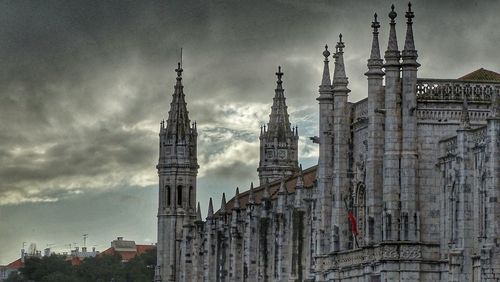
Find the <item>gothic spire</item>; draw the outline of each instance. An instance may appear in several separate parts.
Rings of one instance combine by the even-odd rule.
[[[342,34],[339,34],[339,41],[336,46],[336,52],[334,56],[335,58],[335,66],[333,80],[333,92],[340,92],[347,93],[351,91],[347,87],[348,82],[348,78],[346,76],[344,61],[343,54],[343,49],[345,48],[345,44],[342,40]]]
[[[468,105],[467,96],[465,93],[464,95],[462,107],[460,123],[461,121],[461,129],[471,129],[470,119]]]
[[[323,90],[330,90],[331,85],[331,81],[329,69],[329,62],[328,57],[330,56],[330,52],[328,50],[328,45],[325,45],[325,50],[323,51],[323,55],[325,58],[324,62],[324,66],[322,80],[320,87],[320,91]]]
[[[395,25],[396,27],[395,18],[397,17],[397,13],[394,10],[394,5],[391,6],[391,11],[389,14],[389,18],[391,19],[390,24],[389,38],[387,50],[386,49],[385,55],[386,61],[393,60],[397,61],[397,63],[399,63],[400,53],[399,54]]]
[[[413,12],[411,9],[411,3],[408,3],[408,11],[407,11],[405,16],[407,19],[407,28],[405,42],[404,49],[402,52],[402,57],[405,64],[411,64],[419,66],[419,65],[416,61],[417,57],[418,57],[414,42],[412,26],[412,19],[415,17]]]
[[[368,67],[369,71],[364,74],[368,76],[371,75],[382,75],[384,74],[382,70],[383,62],[381,58],[380,52],[379,41],[378,35],[379,33],[378,29],[380,28],[380,24],[377,19],[377,13],[375,13],[374,16],[374,21],[373,21],[371,26],[373,29],[373,36],[370,57],[368,60]]]
[[[214,214],[212,199],[210,196],[209,203],[207,217],[208,218],[212,218]]]
[[[275,90],[275,95],[273,99],[273,104],[271,110],[270,119],[268,124],[268,128],[266,133],[269,137],[273,138],[277,138],[279,142],[286,142],[288,137],[293,135],[290,124],[289,120],[289,116],[287,112],[287,106],[285,101],[284,90],[282,86],[283,81],[282,80],[283,73],[281,70],[281,66],[279,66],[276,75],[278,79],[277,82],[277,87]]]
[[[174,87],[174,93],[172,96],[172,101],[170,105],[170,109],[167,122],[167,134],[170,136],[175,137],[176,140],[181,140],[185,138],[190,132],[190,122],[186,105],[185,99],[185,95],[183,91],[182,78],[182,73],[183,71],[181,63],[179,61],[178,66],[175,70],[177,74],[176,83]]]

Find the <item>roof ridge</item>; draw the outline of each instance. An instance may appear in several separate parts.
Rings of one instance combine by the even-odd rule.
[[[458,78],[460,80],[483,81],[500,81],[500,73],[486,69],[482,67],[469,73]]]

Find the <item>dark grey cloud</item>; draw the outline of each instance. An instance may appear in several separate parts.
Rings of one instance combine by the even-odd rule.
[[[305,166],[314,165],[317,148],[306,139],[317,132],[316,96],[322,69],[322,48],[326,42],[333,49],[339,33],[343,33],[346,44],[345,56],[351,91],[350,100],[356,101],[366,96],[366,61],[370,47],[372,14],[377,11],[382,25],[380,39],[382,52],[387,46],[388,14],[391,1],[371,1],[261,1],[2,1],[0,5],[0,230],[10,230],[9,236],[0,233],[0,246],[19,246],[19,235],[27,230],[11,227],[20,223],[38,230],[30,239],[49,243],[52,230],[67,225],[65,238],[82,234],[69,232],[82,221],[67,213],[76,201],[90,201],[85,207],[94,212],[86,224],[94,224],[99,240],[108,242],[114,230],[122,230],[134,220],[122,220],[133,212],[146,220],[144,232],[130,235],[155,240],[154,223],[155,194],[156,174],[158,123],[168,112],[180,47],[184,50],[184,81],[190,115],[199,124],[200,198],[205,211],[209,195],[218,203],[222,191],[232,195],[236,186],[247,187],[257,176],[259,126],[267,121],[275,85],[275,72],[278,65],[283,66],[285,92],[292,124],[299,124],[301,159]],[[497,46],[500,40],[498,13],[500,1],[434,1],[416,0],[413,6],[416,15],[414,29],[422,77],[456,78],[480,67],[500,71]],[[404,42],[404,13],[407,1],[396,1],[399,46]],[[128,193],[133,193],[136,200],[147,201],[149,209],[136,209],[133,204],[115,207]],[[12,251],[0,250],[0,264],[13,258]],[[108,221],[125,223],[112,226],[98,218],[104,212]]]

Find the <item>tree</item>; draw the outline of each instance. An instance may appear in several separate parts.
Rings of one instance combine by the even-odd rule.
[[[156,250],[154,249],[146,252],[140,255],[135,257],[125,264],[126,280],[128,282],[153,281],[154,277],[154,268],[156,264]]]
[[[15,272],[11,272],[9,276],[4,282],[25,282],[28,280],[25,280],[16,270]]]
[[[48,256],[41,258],[34,257],[26,259],[24,267],[20,269],[23,278],[28,280],[41,281],[53,281],[51,280],[44,280],[47,276],[52,275],[55,273],[59,273],[68,277],[75,277],[75,273],[73,268],[70,263],[71,262],[66,261],[65,256],[59,255],[55,255]]]
[[[79,277],[85,281],[105,282],[112,281],[118,282],[125,281],[125,274],[124,267],[121,261],[121,256],[117,254],[112,255],[102,255],[97,257],[91,258],[86,258],[78,268],[77,271]]]

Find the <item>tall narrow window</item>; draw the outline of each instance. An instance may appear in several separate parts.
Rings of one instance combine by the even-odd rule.
[[[182,206],[182,186],[178,186],[177,189],[177,205]]]
[[[392,219],[391,214],[387,214],[386,217],[386,240],[392,240]]]
[[[166,186],[166,195],[167,205],[170,206],[171,204],[171,191],[170,186]]]
[[[188,201],[189,200],[188,204],[191,209],[194,205],[192,204],[193,188],[191,185],[189,188],[189,197]]]

